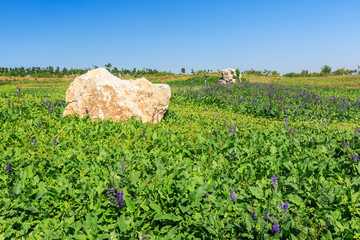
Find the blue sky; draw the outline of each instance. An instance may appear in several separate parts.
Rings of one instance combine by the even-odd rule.
[[[178,73],[183,66],[188,71],[192,69],[210,69],[215,70],[230,67],[242,70],[251,69],[261,70],[266,69],[277,70],[282,73],[299,72],[303,69],[319,72],[322,65],[330,65],[334,70],[342,67],[354,69],[360,64],[360,0],[337,1],[329,0],[276,1],[254,0],[193,1],[189,0],[175,1],[142,1],[138,0],[118,1],[65,0],[31,1],[8,1],[0,0],[1,7],[0,22],[0,66],[14,67],[51,66],[84,68],[95,65],[102,66],[109,62],[120,68],[154,68],[160,70],[168,70]]]

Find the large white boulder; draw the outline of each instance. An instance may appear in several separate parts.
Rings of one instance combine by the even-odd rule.
[[[220,83],[224,84],[229,83],[235,83],[236,81],[237,74],[236,73],[236,69],[235,69],[227,68],[229,69],[224,69],[221,71],[222,77],[223,80]]]
[[[78,114],[81,118],[87,115],[93,120],[99,119],[104,120],[112,118],[115,121],[126,121],[132,117],[143,122],[157,122],[161,120],[168,108],[171,91],[169,86],[165,84],[153,84],[144,78],[133,80],[123,80],[116,77],[104,68],[97,68],[86,73],[76,78],[70,85],[66,92],[66,101],[68,105],[63,112],[63,116],[74,114]]]

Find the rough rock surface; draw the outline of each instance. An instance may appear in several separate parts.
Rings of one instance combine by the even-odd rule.
[[[235,83],[236,81],[236,76],[237,78],[236,71],[237,70],[233,69],[227,68],[229,69],[224,69],[221,71],[222,77],[222,79],[218,82],[221,84]]]
[[[104,120],[112,118],[115,121],[126,121],[132,117],[139,120],[140,119],[144,122],[157,122],[161,120],[168,108],[171,91],[169,86],[165,84],[153,84],[144,78],[133,80],[122,80],[116,77],[104,68],[98,68],[76,78],[70,85],[66,92],[66,101],[68,105],[63,112],[63,116],[74,114],[78,114],[81,118],[87,115],[93,120],[99,119]]]

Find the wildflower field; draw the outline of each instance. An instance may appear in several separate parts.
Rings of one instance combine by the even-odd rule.
[[[132,119],[127,122],[92,121],[87,117],[80,119],[75,116],[61,117],[65,106],[65,88],[18,88],[6,85],[0,86],[0,239],[356,239],[360,239],[360,168],[359,164],[360,146],[360,89],[282,85],[277,83],[238,83],[225,86],[217,85],[218,77],[201,77],[169,81],[172,91],[169,109],[162,121],[156,124],[144,123]]]

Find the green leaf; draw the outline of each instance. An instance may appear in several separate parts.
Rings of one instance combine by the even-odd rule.
[[[124,215],[120,216],[122,217],[118,217],[117,222],[119,228],[121,232],[126,232],[127,230],[127,225],[125,221]]]
[[[259,199],[263,199],[264,198],[262,192],[263,191],[261,191],[256,187],[249,187],[249,189],[252,195]]]
[[[149,205],[150,207],[158,213],[162,212],[161,211],[161,207],[155,203],[153,202],[152,201]]]
[[[303,199],[297,195],[291,194],[289,195],[288,196],[289,202],[293,203],[300,207],[301,208],[305,208],[305,205]]]
[[[126,205],[132,213],[133,212],[135,211],[135,205],[134,203],[129,196],[125,198]]]

